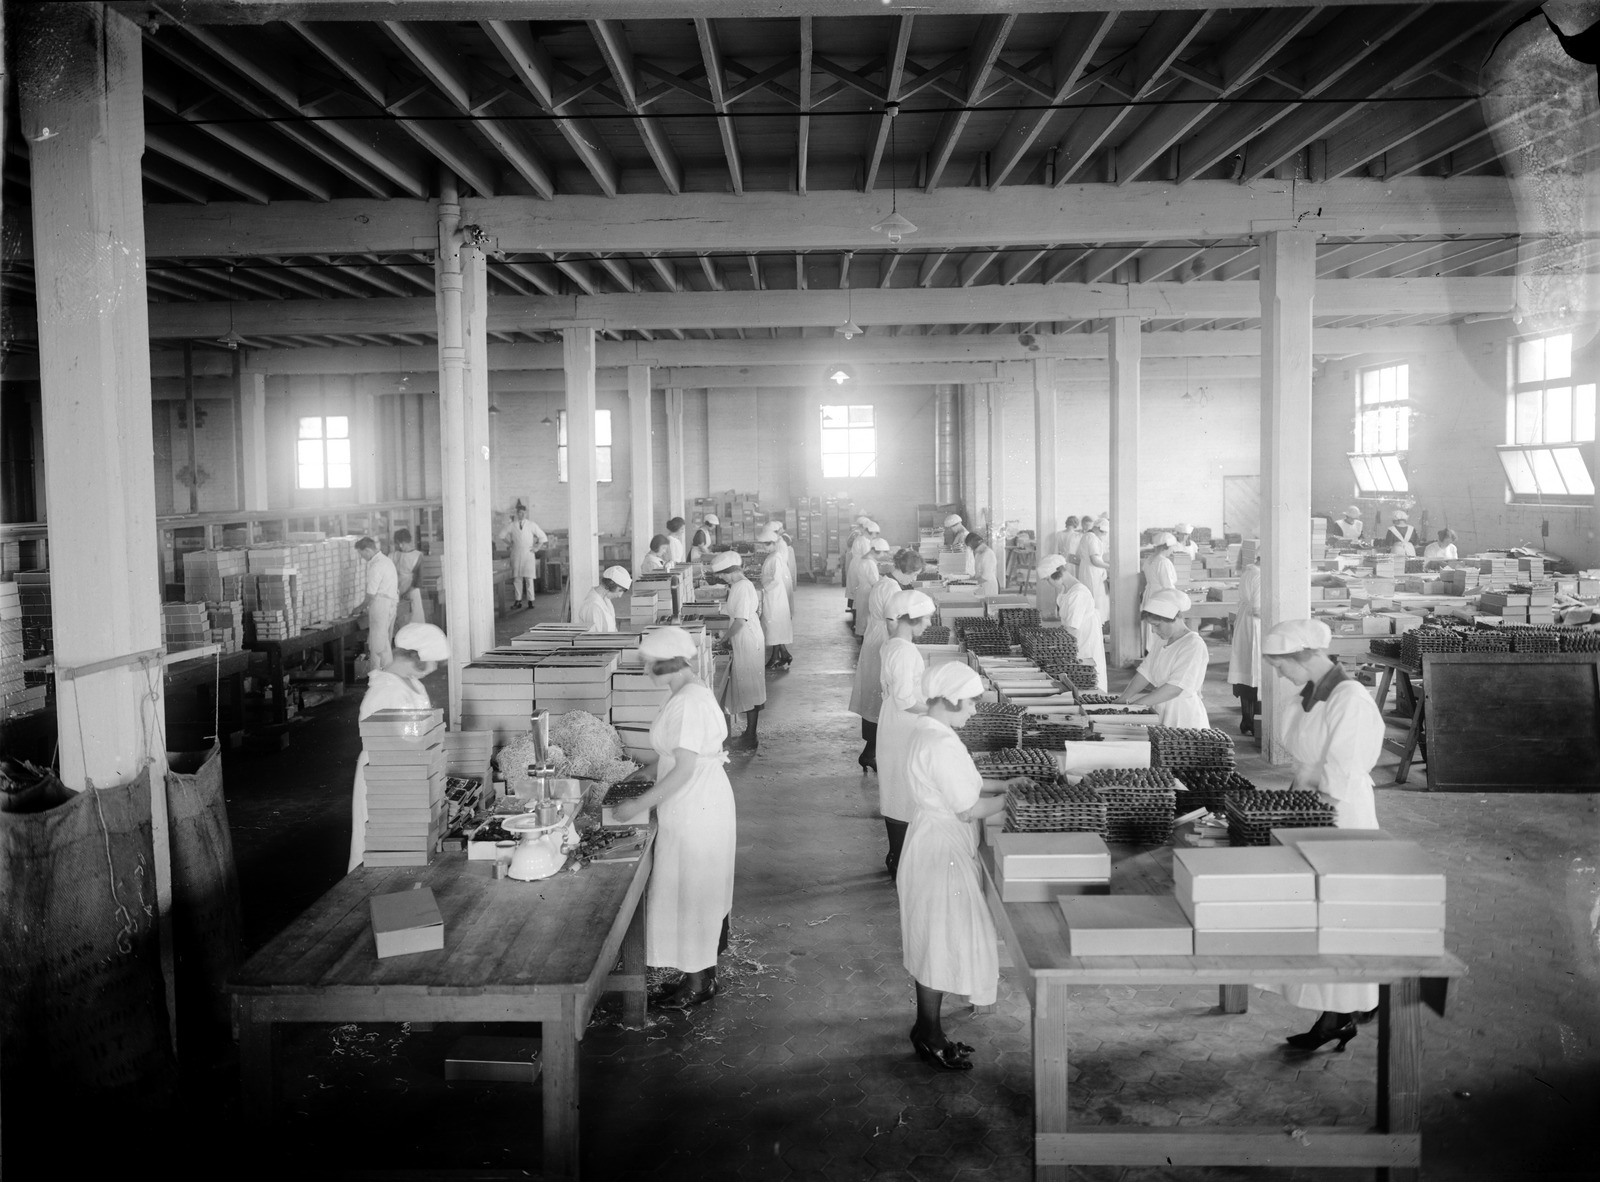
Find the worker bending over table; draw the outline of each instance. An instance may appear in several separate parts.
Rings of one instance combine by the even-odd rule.
[[[1152,596],[1142,612],[1141,620],[1150,626],[1160,644],[1145,659],[1121,697],[1126,704],[1153,707],[1164,727],[1209,728],[1208,715],[1200,695],[1208,662],[1208,652],[1204,639],[1189,629],[1181,614],[1191,607],[1190,596],[1174,589],[1165,589]]]
[[[574,611],[573,623],[584,627],[588,633],[614,633],[618,631],[613,601],[621,597],[631,587],[632,577],[624,567],[614,565],[603,571],[597,584],[590,589],[584,600]]]

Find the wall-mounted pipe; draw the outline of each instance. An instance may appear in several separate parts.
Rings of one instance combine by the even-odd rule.
[[[935,480],[934,499],[936,504],[945,505],[959,501],[961,488],[959,397],[960,386],[956,384],[939,384],[934,387],[935,407]]]

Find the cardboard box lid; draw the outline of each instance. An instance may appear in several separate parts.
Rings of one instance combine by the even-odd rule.
[[[1390,840],[1352,841],[1322,841],[1304,840],[1298,846],[1300,854],[1321,876],[1422,876],[1444,879],[1443,873],[1417,842]]]
[[[1065,895],[1058,897],[1058,904],[1070,929],[1107,931],[1112,930],[1192,930],[1192,925],[1175,898],[1164,895]]]
[[[373,930],[379,934],[416,928],[442,926],[443,921],[431,888],[421,887],[416,889],[374,896],[370,900]]]
[[[1109,851],[1103,839],[1096,833],[1074,832],[1002,832],[994,836],[994,847],[1001,858],[1008,856],[1109,856]]]
[[[1380,829],[1367,829],[1323,827],[1297,827],[1293,828],[1274,828],[1269,831],[1271,844],[1295,847],[1306,841],[1335,842],[1362,841],[1393,841],[1398,840]]]

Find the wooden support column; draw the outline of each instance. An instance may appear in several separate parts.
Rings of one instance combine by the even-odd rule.
[[[1310,549],[1312,402],[1312,310],[1315,279],[1315,234],[1307,231],[1275,231],[1260,237],[1262,341],[1261,365],[1262,553],[1261,629],[1264,633],[1279,621],[1310,617]],[[1290,709],[1298,707],[1298,689],[1262,667],[1263,753],[1274,764],[1289,761],[1283,746],[1283,723]]]
[[[443,583],[447,631],[451,642],[448,669],[449,723],[452,729],[460,729],[462,670],[473,657],[470,626],[469,540],[465,422],[465,355],[462,314],[463,292],[462,255],[458,234],[460,211],[457,182],[452,173],[441,174],[441,198],[438,209],[438,251],[436,257],[436,304],[440,375],[439,411],[442,464]]]
[[[598,519],[595,448],[596,372],[595,328],[588,326],[563,328],[568,435],[569,541],[570,568],[568,586],[570,606],[574,612],[599,579]]]
[[[1139,560],[1138,485],[1141,322],[1137,315],[1109,317],[1110,406],[1110,528],[1109,532],[1110,664],[1121,667],[1135,664],[1141,659],[1138,589]]]
[[[678,516],[686,516],[685,453],[683,410],[683,389],[669,387],[666,391],[666,414],[668,474],[668,505],[663,520]],[[686,527],[685,545],[692,534]]]
[[[265,374],[243,368],[237,375],[237,391],[241,430],[240,509],[250,512],[265,511],[268,507],[268,476]]]
[[[968,528],[974,528],[978,525],[977,517],[983,502],[990,496],[990,411],[991,389],[986,385],[969,385],[964,387],[962,399],[964,416],[969,414],[972,427],[972,448],[973,462],[969,478],[964,465],[962,499],[965,506]]]
[[[1000,556],[1004,554],[1003,535],[1005,519],[1005,414],[1008,392],[1006,386],[995,384],[988,386],[989,484],[989,509],[986,534],[987,539]]]
[[[1062,520],[1058,500],[1057,400],[1052,364],[1049,359],[1036,359],[1033,363],[1033,386],[1035,421],[1036,479],[1036,529],[1038,552],[1042,557],[1045,542]]]
[[[462,406],[465,473],[468,598],[468,626],[473,658],[495,645],[495,614],[493,592],[493,517],[491,477],[487,316],[488,306],[486,259],[481,249],[464,245],[461,250],[462,297],[463,393]]]
[[[650,539],[657,530],[655,519],[653,457],[651,413],[651,374],[649,365],[628,366],[630,463],[632,485],[631,498],[632,568],[637,573],[649,548]]]
[[[353,472],[353,494],[358,504],[371,505],[378,501],[379,442],[377,435],[377,419],[376,396],[358,379],[352,398],[351,432]]]

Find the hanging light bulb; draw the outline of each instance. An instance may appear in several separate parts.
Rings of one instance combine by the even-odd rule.
[[[858,335],[864,335],[864,330],[851,319],[839,326],[835,329],[836,334],[843,336],[847,341]]]
[[[871,227],[872,231],[884,234],[891,244],[897,244],[902,241],[904,236],[917,232],[918,227],[898,212],[892,212],[889,216]]]
[[[871,227],[872,232],[885,234],[890,244],[899,244],[906,235],[917,232],[918,227],[897,211],[897,174],[895,168],[896,120],[900,108],[898,102],[891,101],[885,104],[884,111],[890,122],[890,140],[889,166],[891,181],[891,214]]]

